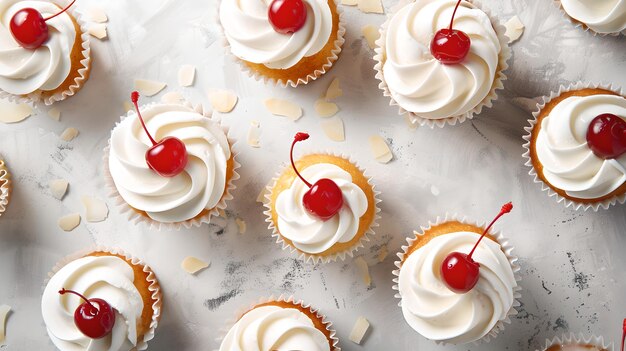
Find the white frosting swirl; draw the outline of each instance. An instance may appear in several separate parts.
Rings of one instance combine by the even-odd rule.
[[[220,347],[219,351],[283,351],[296,350],[319,351],[330,351],[330,346],[328,340],[324,334],[314,326],[313,322],[308,316],[297,309],[269,305],[255,308],[247,313],[229,330]]]
[[[132,114],[116,126],[111,135],[109,162],[110,173],[121,196],[131,207],[146,212],[149,217],[157,221],[165,223],[180,222],[194,218],[204,210],[216,207],[223,195],[227,185],[227,162],[232,156],[226,135],[218,124],[190,108],[180,105],[157,105],[142,107],[141,112],[148,129],[157,142],[167,136],[177,137],[185,144],[188,155],[188,164],[183,172],[174,177],[162,177],[149,168],[145,159],[145,153],[152,145],[142,127],[136,114]]]
[[[614,159],[605,160],[595,155],[587,145],[586,136],[589,125],[596,116],[606,113],[612,113],[626,120],[626,98],[616,95],[599,94],[583,97],[571,96],[556,104],[549,115],[543,118],[535,146],[538,159],[543,167],[543,175],[546,180],[555,187],[564,190],[569,196],[582,199],[593,199],[602,197],[609,194],[626,182],[626,154]]]
[[[489,333],[499,321],[505,319],[514,302],[514,289],[517,285],[511,265],[498,243],[488,239],[483,239],[471,258],[480,264],[479,279],[475,287],[465,294],[458,294],[449,290],[442,280],[440,268],[445,257],[452,252],[469,253],[481,235],[470,232],[456,232],[435,237],[411,254],[402,264],[399,275],[399,292],[402,299],[401,304],[404,318],[411,327],[425,337],[434,340],[457,344],[475,341]]]
[[[323,178],[332,179],[342,190],[344,205],[336,215],[325,221],[309,213],[303,205],[303,196],[310,188],[297,177],[289,188],[279,194],[276,201],[275,207],[278,217],[278,229],[281,235],[291,241],[295,247],[304,252],[312,254],[322,253],[335,244],[348,242],[354,238],[359,228],[360,217],[364,215],[368,207],[368,201],[366,195],[360,187],[352,182],[352,176],[337,165],[326,163],[318,163],[299,171],[303,177],[312,184]]]
[[[143,309],[142,297],[133,283],[134,273],[130,265],[120,258],[113,256],[89,256],[72,261],[62,268],[51,278],[44,291],[42,299],[42,314],[49,336],[57,348],[62,351],[129,351],[137,345],[137,324],[140,320]],[[89,299],[94,298],[101,298],[110,304],[115,313],[115,322],[111,333],[101,339],[92,339],[83,334],[76,326],[74,320],[74,313],[77,307],[85,301],[72,294],[61,295],[57,292],[63,288],[79,292]]]
[[[617,33],[626,30],[626,0],[561,0],[562,7],[568,15],[578,21],[583,23],[588,27],[598,33]]]
[[[49,32],[49,39],[40,47],[34,50],[24,48],[15,41],[10,31],[10,20],[16,12],[24,8],[33,8],[39,11],[44,18],[58,13],[61,9],[50,1],[27,0],[2,0],[0,6],[0,89],[9,93],[19,95],[24,95],[38,91],[49,91],[58,88],[69,75],[72,64],[71,55],[76,37],[76,32],[73,20],[67,12],[47,21]]]
[[[332,13],[328,4],[327,0],[302,0],[307,10],[307,17],[304,26],[293,34],[282,34],[275,31],[268,18],[268,7],[272,0],[222,0],[219,12],[220,20],[233,54],[243,60],[264,65],[269,68],[276,69],[287,69],[297,64],[302,58],[312,56],[319,52],[327,43],[330,37],[333,26]]]
[[[497,35],[487,15],[468,1],[462,1],[456,13],[453,28],[465,32],[471,39],[470,51],[464,60],[457,64],[443,64],[431,55],[430,42],[439,29],[448,28],[457,0],[416,0],[397,11],[390,20],[385,37],[385,61],[383,67],[384,79],[394,100],[403,108],[424,118],[433,119],[441,119],[465,114],[481,103],[489,93],[493,84],[498,65],[501,48]]]

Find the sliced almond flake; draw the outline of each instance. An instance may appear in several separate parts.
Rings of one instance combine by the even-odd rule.
[[[378,260],[379,262],[383,262],[388,255],[388,252],[387,245],[382,245],[379,250],[378,255]]]
[[[238,96],[233,92],[229,90],[219,90],[211,89],[208,93],[209,100],[211,104],[213,109],[221,113],[227,113],[231,112],[234,108],[238,101]]]
[[[173,92],[168,92],[164,94],[161,98],[162,103],[173,104],[178,104],[185,100],[182,94],[178,92],[172,91]],[[131,105],[133,109],[135,107]]]
[[[517,16],[514,16],[505,23],[504,25],[506,29],[505,34],[509,39],[509,44],[519,39],[523,33],[525,26]]]
[[[88,33],[91,35],[96,38],[101,40],[107,38],[107,24],[103,23],[93,23],[89,25]]]
[[[127,101],[124,101],[123,104],[124,111],[126,112],[134,110],[134,106],[131,102]]]
[[[291,120],[296,121],[302,117],[302,111],[301,107],[289,101],[279,99],[271,98],[266,100],[265,100],[264,104],[270,113],[274,115],[286,117]]]
[[[66,129],[65,129],[63,133],[61,134],[60,138],[65,141],[68,142],[72,140],[78,136],[79,132],[77,129],[71,127]]]
[[[218,212],[219,217],[226,218],[226,214],[224,210],[225,209],[220,208],[219,207]]]
[[[206,268],[210,265],[206,262],[198,258],[190,256],[187,256],[181,263],[181,268],[187,272],[188,273],[193,275]]]
[[[343,91],[340,87],[340,83],[339,78],[334,78],[330,84],[326,92],[325,97],[324,97],[326,101],[331,101],[343,95]]]
[[[358,0],[342,0],[341,3],[342,5],[351,6],[356,6],[358,4]]]
[[[372,13],[383,14],[384,12],[381,0],[358,0],[358,9],[365,13]]]
[[[260,203],[264,203],[267,201],[266,196],[269,192],[266,186],[263,186],[258,196],[257,197],[256,202]]]
[[[183,87],[187,87],[193,85],[195,77],[196,70],[195,66],[191,65],[182,65],[179,70],[178,73],[178,81],[180,86]]]
[[[59,121],[61,116],[61,112],[59,108],[55,107],[54,107],[48,110],[48,116],[52,119],[56,121]]]
[[[7,123],[16,123],[21,121],[25,119],[30,116],[33,112],[32,107],[28,105],[23,103],[17,104],[5,99],[0,99],[0,122]]]
[[[374,49],[376,46],[375,42],[377,41],[380,36],[379,28],[372,25],[367,25],[362,28],[362,33],[366,40],[370,49]]]
[[[79,214],[77,213],[73,213],[60,218],[58,221],[58,226],[63,230],[67,232],[71,231],[77,227],[80,223],[81,218]]]
[[[5,345],[4,340],[5,342],[6,330],[6,320],[9,313],[11,309],[11,307],[7,305],[0,305],[0,345]]]
[[[377,161],[385,164],[392,160],[393,155],[390,149],[385,140],[381,137],[377,135],[372,135],[374,136],[370,136],[369,141],[372,154]]]
[[[165,83],[156,81],[141,79],[135,79],[134,84],[136,90],[138,90],[141,95],[149,97],[157,94],[164,89],[168,85]]]
[[[341,118],[335,116],[326,120],[322,120],[320,124],[321,124],[322,129],[329,139],[339,142],[345,141],[344,124]]]
[[[86,211],[85,219],[89,222],[99,222],[103,221],[107,218],[108,214],[108,208],[105,202],[97,198],[90,196],[82,196],[81,199]]]
[[[85,15],[87,20],[92,22],[99,23],[103,23],[108,22],[108,18],[106,14],[101,8],[97,7],[94,7],[87,10],[86,9]]]
[[[369,268],[367,262],[362,258],[364,257],[360,256],[356,258],[355,258],[354,262],[361,273],[362,275],[363,280],[367,287],[369,287],[370,286],[372,281],[369,272]]]
[[[317,113],[320,117],[329,117],[333,116],[339,111],[339,107],[335,103],[331,102],[328,102],[323,99],[319,99],[315,101],[314,107]]]
[[[251,121],[247,136],[247,140],[248,144],[252,147],[259,148],[260,146],[260,136],[261,132],[260,127],[260,123],[257,121],[252,120],[254,121]]]
[[[239,234],[243,234],[246,232],[247,226],[245,221],[239,218],[235,218],[237,219],[235,220],[238,227],[239,233]]]
[[[370,325],[368,321],[365,317],[359,317],[356,321],[350,334],[349,339],[353,342],[360,345],[365,335],[369,329]]]
[[[69,181],[62,179],[56,179],[49,182],[49,186],[51,193],[53,197],[59,200],[62,200],[66,193],[69,185]]]

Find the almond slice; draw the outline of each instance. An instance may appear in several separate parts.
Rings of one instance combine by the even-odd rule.
[[[263,187],[258,195],[256,199],[256,202],[265,204],[264,203],[267,201],[266,196],[269,192],[266,186],[263,186]]]
[[[252,120],[254,121],[251,121],[247,136],[247,140],[248,144],[252,147],[259,148],[260,146],[260,133],[261,135],[260,127],[260,123],[257,121]]]
[[[378,255],[378,260],[379,262],[383,262],[388,255],[388,252],[387,245],[382,245],[379,250]]]
[[[59,121],[61,116],[61,112],[59,108],[55,107],[49,109],[47,115],[52,119],[56,121]]]
[[[381,0],[358,0],[358,9],[365,13],[372,13],[383,14],[384,12]]]
[[[374,49],[376,46],[375,42],[377,41],[380,36],[379,28],[372,25],[367,25],[362,28],[362,33],[366,40],[370,49]]]
[[[6,320],[9,313],[11,309],[11,307],[7,305],[0,305],[0,345],[5,345],[4,340],[5,342],[6,330]]]
[[[103,23],[93,23],[89,25],[88,33],[91,35],[96,38],[101,40],[107,38],[107,24]]]
[[[340,83],[339,78],[334,78],[327,89],[325,96],[325,100],[327,101],[331,101],[343,95],[343,91],[340,87]]]
[[[179,104],[185,100],[182,94],[178,92],[173,91],[165,93],[161,98],[162,103],[170,104]],[[133,109],[135,107],[131,105]]]
[[[338,105],[332,102],[328,102],[323,99],[319,99],[315,101],[314,107],[317,113],[320,117],[330,117],[335,115],[339,110]]]
[[[81,200],[84,206],[86,211],[85,218],[88,222],[100,222],[105,220],[108,216],[108,208],[105,202],[97,198],[89,196],[82,196]]]
[[[71,231],[77,227],[80,223],[81,218],[79,214],[77,213],[73,213],[60,218],[58,221],[58,226],[63,230],[67,232]]]
[[[57,179],[49,182],[49,186],[51,193],[53,197],[59,200],[62,200],[66,193],[69,185],[69,181],[62,179]]]
[[[358,0],[342,0],[341,3],[342,5],[351,6],[356,6],[358,4]]]
[[[77,129],[73,128],[70,127],[70,128],[65,129],[63,133],[61,134],[60,138],[65,141],[68,142],[72,140],[78,136],[79,135],[79,131]]]
[[[356,258],[355,258],[354,262],[360,271],[362,275],[363,280],[367,287],[370,287],[372,282],[371,277],[369,273],[369,268],[367,262],[362,258],[364,257],[360,256]]]
[[[353,342],[360,345],[365,335],[369,329],[370,325],[368,321],[365,317],[359,317],[356,321],[350,334],[349,339]]]
[[[506,29],[505,34],[509,39],[509,43],[514,42],[520,38],[524,31],[525,26],[517,16],[514,16],[505,23],[504,25]]]
[[[28,105],[23,103],[17,104],[5,99],[0,99],[0,122],[7,123],[16,123],[21,121],[25,119],[30,116],[33,112],[32,107]]]
[[[89,9],[85,12],[86,18],[89,21],[97,23],[103,23],[108,22],[108,18],[106,14],[102,9],[97,7],[94,7]]]
[[[341,118],[336,116],[329,119],[321,121],[321,125],[322,129],[329,139],[339,142],[345,141],[344,124]]]
[[[135,88],[141,95],[149,97],[157,94],[164,89],[168,85],[165,83],[156,81],[141,79],[135,79],[134,84]]]
[[[213,109],[221,113],[228,113],[232,111],[236,105],[238,101],[238,96],[233,92],[229,90],[221,90],[211,89],[208,93],[209,100],[211,105]]]
[[[205,262],[202,260],[198,258],[190,256],[187,256],[181,263],[181,268],[187,272],[188,273],[194,275],[200,271],[208,267],[209,263]]]
[[[246,232],[247,228],[246,222],[243,220],[239,218],[235,218],[237,219],[235,220],[238,227],[239,233],[239,234],[243,234]]]
[[[191,65],[185,65],[181,66],[178,72],[178,81],[180,86],[183,87],[187,87],[193,85],[195,77],[196,70],[195,66]]]
[[[264,101],[264,103],[269,112],[273,114],[273,115],[286,117],[292,121],[296,121],[302,117],[302,111],[301,107],[289,101],[279,99],[271,98]]]
[[[381,137],[377,135],[372,135],[374,136],[370,136],[369,141],[372,154],[377,161],[381,163],[385,164],[392,160],[393,155],[390,149],[385,140]]]

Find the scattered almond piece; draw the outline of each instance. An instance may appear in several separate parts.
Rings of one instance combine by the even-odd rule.
[[[358,4],[358,0],[342,0],[341,4],[343,5],[350,6],[356,6]]]
[[[239,233],[239,234],[243,234],[246,232],[247,226],[245,221],[239,218],[235,218],[237,219],[235,220],[238,227]]]
[[[4,345],[5,338],[6,334],[6,320],[9,313],[11,309],[11,307],[7,305],[0,305],[0,345]]]
[[[65,141],[68,142],[72,140],[78,136],[79,132],[77,129],[73,128],[70,127],[70,128],[65,129],[63,133],[61,134],[60,138]]]
[[[107,25],[104,23],[93,23],[89,25],[88,33],[91,35],[96,38],[101,40],[107,38]]]
[[[356,321],[350,334],[349,339],[353,342],[360,345],[362,341],[370,326],[370,325],[367,319],[363,317],[359,317]]]
[[[49,182],[49,186],[51,193],[53,197],[59,200],[62,200],[66,193],[68,188],[69,183],[67,180],[61,179],[57,179]]]
[[[360,256],[356,258],[355,258],[354,262],[358,268],[361,272],[363,280],[367,287],[370,287],[372,282],[371,277],[369,273],[369,268],[367,262],[362,258],[364,257]]]
[[[134,84],[136,90],[138,90],[141,95],[149,97],[157,94],[164,89],[168,85],[165,83],[156,81],[141,79],[135,79]]]
[[[225,209],[219,208],[218,209],[218,213],[219,217],[226,218],[226,214],[224,210]]]
[[[331,101],[343,95],[343,92],[340,87],[340,83],[339,78],[334,78],[330,84],[326,92],[325,96],[325,100],[327,101]]]
[[[372,135],[374,136],[370,136],[369,140],[371,151],[375,159],[379,162],[385,164],[392,160],[393,155],[390,149],[385,140],[381,137],[377,135]]]
[[[509,39],[509,44],[519,39],[523,33],[525,27],[524,25],[517,16],[514,16],[505,23],[504,25],[506,29],[505,34]]]
[[[61,116],[61,112],[59,108],[55,107],[52,107],[52,108],[48,110],[48,116],[52,119],[56,121],[59,121]]]
[[[378,260],[379,262],[383,262],[388,255],[388,252],[387,245],[382,245],[379,250],[378,255]]]
[[[301,107],[289,101],[285,100],[271,98],[266,100],[264,103],[269,112],[274,115],[286,117],[292,121],[296,121],[302,117],[302,111]]]
[[[314,107],[317,113],[321,117],[330,117],[335,115],[339,110],[338,105],[332,102],[328,102],[323,99],[319,99],[315,101]]]
[[[86,18],[89,21],[99,23],[103,23],[108,22],[108,18],[106,14],[102,9],[97,7],[94,7],[89,9],[85,12]]]
[[[124,111],[126,112],[134,110],[134,106],[131,102],[127,101],[124,101],[123,104]]]
[[[196,70],[195,66],[191,65],[184,65],[180,67],[178,74],[178,81],[180,86],[183,87],[187,87],[193,85],[193,84],[195,77]]]
[[[32,114],[32,107],[28,105],[23,103],[19,104],[14,103],[6,99],[0,99],[0,122],[7,123],[16,123],[21,121],[27,118]]]
[[[58,226],[63,230],[67,232],[71,231],[77,227],[80,223],[81,218],[79,214],[78,213],[75,213],[62,217],[58,220]]]
[[[260,133],[261,135],[260,127],[260,123],[254,120],[250,122],[250,127],[248,131],[247,140],[248,144],[252,147],[259,148],[260,146]]]
[[[376,46],[375,42],[377,41],[380,36],[380,31],[379,33],[378,27],[376,27],[372,25],[367,25],[362,28],[362,33],[366,40],[370,49],[374,49]]]
[[[321,121],[321,125],[322,129],[330,140],[340,142],[345,141],[344,124],[341,118],[336,116],[329,119]]]
[[[215,110],[221,113],[227,113],[231,112],[234,108],[238,101],[238,96],[234,92],[227,90],[217,90],[211,89],[208,93],[209,100],[214,110]]]
[[[185,100],[182,94],[178,92],[173,91],[165,93],[161,98],[162,103],[172,104],[178,104]]]
[[[189,256],[183,260],[180,267],[188,273],[193,275],[206,268],[210,265],[209,264],[195,257]]]
[[[381,0],[358,0],[358,9],[365,13],[372,13],[383,14],[384,12]]]
[[[107,218],[108,214],[108,208],[105,202],[97,198],[89,196],[82,196],[81,200],[85,208],[86,212],[85,219],[89,222],[99,222],[103,221]]]
[[[258,196],[257,197],[256,202],[264,204],[267,200],[265,196],[269,193],[269,192],[266,186],[263,186]]]

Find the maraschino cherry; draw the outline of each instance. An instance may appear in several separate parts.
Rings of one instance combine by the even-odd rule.
[[[37,49],[47,41],[49,37],[47,21],[63,13],[71,7],[76,0],[73,0],[71,3],[59,12],[44,19],[40,12],[33,8],[23,8],[16,12],[11,19],[10,24],[10,30],[13,37],[21,46],[27,49]]]
[[[148,131],[140,112],[138,105],[139,92],[135,91],[131,93],[131,98],[143,128],[153,145],[147,151],[145,155],[146,162],[150,168],[158,174],[164,177],[174,177],[183,171],[188,161],[188,156],[185,144],[179,139],[175,137],[166,137],[162,139],[157,143]]]
[[[297,175],[310,189],[303,195],[303,204],[307,211],[325,221],[331,218],[340,211],[343,205],[343,195],[340,188],[333,180],[326,178],[322,178],[317,181],[313,185],[301,176],[296,167],[293,158],[293,150],[296,143],[309,139],[309,134],[300,132],[295,135],[294,140],[291,146],[290,157],[291,163],[294,170]]]
[[[109,303],[102,299],[96,298],[88,299],[80,293],[62,288],[58,293],[62,295],[68,293],[75,294],[85,301],[76,308],[74,315],[74,320],[77,327],[83,334],[93,339],[98,339],[104,337],[110,333],[115,323],[115,315],[113,310]]]
[[[458,0],[453,12],[449,28],[440,29],[435,34],[430,44],[430,49],[431,53],[436,59],[445,64],[453,64],[460,63],[466,57],[470,50],[471,41],[469,36],[462,31],[453,28],[453,23],[456,12],[462,0]]]
[[[593,119],[588,128],[586,136],[589,148],[599,157],[605,159],[611,159],[619,157],[626,152],[626,121],[618,116],[607,113],[599,115]]]
[[[479,278],[479,272],[480,264],[472,259],[472,255],[483,238],[488,232],[494,223],[503,215],[510,212],[514,206],[510,202],[502,206],[501,211],[487,227],[484,231],[481,236],[472,249],[469,254],[457,252],[452,252],[443,260],[441,268],[441,273],[443,281],[448,288],[453,291],[460,294],[469,292],[477,283]]]
[[[273,0],[268,9],[268,16],[270,23],[276,32],[284,34],[294,33],[303,27],[306,21],[307,15],[307,9],[302,0]]]

